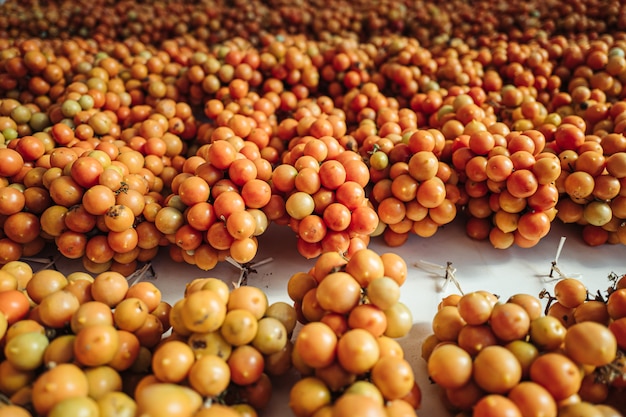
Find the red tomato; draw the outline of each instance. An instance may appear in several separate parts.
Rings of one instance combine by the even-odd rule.
[[[29,313],[30,305],[28,298],[21,291],[15,290],[6,291],[0,292],[0,311],[5,314],[9,325],[10,325],[25,317]]]

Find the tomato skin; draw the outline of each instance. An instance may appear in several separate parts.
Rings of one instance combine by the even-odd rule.
[[[33,385],[33,405],[36,412],[40,415],[47,415],[52,408],[58,403],[67,398],[86,397],[88,393],[88,381],[81,368],[76,365],[67,363],[68,364],[60,364],[44,373],[37,379]]]
[[[576,323],[569,328],[564,339],[564,348],[567,355],[576,362],[585,365],[599,366],[604,366],[610,363],[616,358],[617,352],[617,340],[613,332],[607,327],[598,323],[587,321],[589,322]]]
[[[320,368],[330,365],[335,359],[336,355],[337,337],[332,328],[324,323],[320,322],[312,322],[303,326],[296,339],[294,347],[298,354],[303,355],[303,360],[308,366]]]
[[[619,349],[626,349],[626,317],[612,321],[608,326],[608,327],[612,332],[616,338]]]
[[[11,290],[0,292],[0,311],[5,314],[8,324],[10,325],[24,318],[28,313],[30,309],[30,304],[28,299],[20,290]]]
[[[520,382],[522,374],[522,370],[520,362],[514,354],[504,347],[495,345],[485,347],[478,353],[474,359],[473,370],[473,378],[477,385],[488,393],[504,395]]]
[[[0,150],[0,159],[3,161],[2,168],[0,168],[0,176],[10,177],[18,173],[22,167],[24,163],[22,156],[16,151],[12,149],[7,148]]]
[[[331,400],[331,394],[327,386],[319,379],[315,377],[305,377],[294,384],[290,391],[289,402],[289,406],[294,415],[298,417],[312,415],[319,409],[326,405],[330,404]]]
[[[24,408],[20,406],[16,405],[7,405],[0,408],[0,417],[25,417],[30,416],[30,413]]]
[[[105,170],[98,160],[90,156],[81,156],[73,163],[70,170],[72,178],[80,185],[87,189],[98,184],[99,176]]]
[[[473,412],[473,416],[478,417],[489,417],[493,416],[512,417],[521,417],[522,415],[516,404],[505,396],[498,394],[489,394],[481,399],[476,405]]]
[[[613,320],[617,320],[622,317],[626,317],[626,289],[621,288],[611,293],[608,299],[607,304],[608,313]]]
[[[472,358],[465,350],[454,344],[443,344],[433,350],[431,355],[429,356],[427,364],[429,377],[438,384],[446,389],[457,389],[463,387],[471,380],[472,372]],[[451,372],[445,368],[448,366],[455,371]]]
[[[541,355],[532,363],[529,374],[530,380],[539,384],[546,388],[557,401],[563,400],[578,392],[582,379],[578,365],[566,356],[559,353],[548,352]]]
[[[202,397],[190,388],[170,383],[159,383],[149,385],[140,391],[137,396],[137,415],[167,416],[178,417],[193,415],[202,405]]]

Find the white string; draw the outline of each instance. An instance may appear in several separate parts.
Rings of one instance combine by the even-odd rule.
[[[144,266],[130,274],[126,278],[130,286],[134,285],[143,279],[147,277],[146,274],[147,271],[151,271],[152,275],[148,277],[151,279],[156,279],[156,274],[152,266],[151,262],[147,262]]]
[[[567,237],[563,236],[560,239],[554,261],[557,262],[565,242]]]
[[[231,257],[229,256],[225,258],[226,261],[237,268],[237,269],[242,270],[243,270],[243,267]]]
[[[55,266],[57,258],[51,256],[51,257],[46,258],[36,257],[26,257],[19,259],[24,262],[29,262],[39,264],[43,264],[40,269],[43,270],[48,269],[54,266]]]
[[[444,283],[440,287],[440,291],[445,291],[450,283],[451,282],[453,283],[461,294],[464,294],[462,290],[459,282],[455,275],[457,269],[453,267],[451,262],[447,262],[446,266],[444,266],[426,261],[420,260],[412,264],[421,269],[428,271],[437,275],[440,277],[444,278]]]
[[[562,236],[559,241],[557,248],[556,254],[554,259],[551,263],[551,269],[549,275],[550,278],[553,278],[555,271],[558,275],[559,279],[570,277],[579,277],[582,275],[578,273],[570,274],[566,274],[557,266],[559,258],[565,243],[567,237]]]
[[[427,261],[423,260],[419,260],[412,265],[414,266],[424,270],[432,272],[438,272],[444,270],[445,270],[445,266],[444,266]]]
[[[232,257],[228,256],[225,259],[227,262],[239,269],[240,273],[239,277],[237,281],[232,283],[235,288],[237,288],[247,283],[247,279],[249,274],[253,272],[256,273],[256,268],[260,266],[264,265],[273,261],[273,257],[269,257],[255,263],[247,264],[241,264],[233,259]]]
[[[268,263],[273,262],[274,259],[272,257],[268,257],[268,258],[252,264],[250,267],[253,269],[258,268],[256,267],[262,266]]]

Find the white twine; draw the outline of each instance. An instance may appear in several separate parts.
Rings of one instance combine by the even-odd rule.
[[[130,287],[145,278],[152,279],[156,279],[157,277],[156,273],[152,266],[152,262],[148,262],[138,270],[135,271],[126,277]],[[147,271],[151,271],[151,275],[146,275]]]
[[[557,248],[556,254],[554,259],[551,263],[551,267],[550,272],[548,276],[553,279],[555,271],[558,276],[557,280],[570,277],[579,277],[583,274],[578,273],[568,274],[564,273],[558,266],[558,261],[566,240],[566,236],[562,236],[559,241]]]
[[[41,269],[44,270],[53,267],[56,269],[56,262],[57,258],[51,256],[47,258],[37,257],[24,257],[20,259],[20,261],[27,262],[35,263],[38,264],[42,264]]]
[[[444,266],[423,260],[419,260],[413,264],[415,266],[419,268],[435,274],[444,279],[444,283],[440,286],[440,291],[445,291],[450,283],[451,281],[455,285],[459,292],[463,295],[464,293],[462,289],[458,280],[455,275],[457,269],[453,267],[451,262],[447,262],[446,266]]]
[[[238,280],[236,282],[232,282],[234,289],[247,284],[247,280],[250,273],[257,273],[256,268],[257,268],[273,261],[273,257],[269,257],[255,263],[251,263],[241,264],[233,259],[233,258],[229,256],[225,258],[226,261],[238,269],[239,269],[240,273]]]

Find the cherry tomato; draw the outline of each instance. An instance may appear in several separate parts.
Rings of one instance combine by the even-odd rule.
[[[9,325],[10,325],[25,317],[28,313],[30,309],[30,303],[28,297],[22,292],[18,290],[9,290],[7,291],[0,292],[0,311],[4,314]]]

